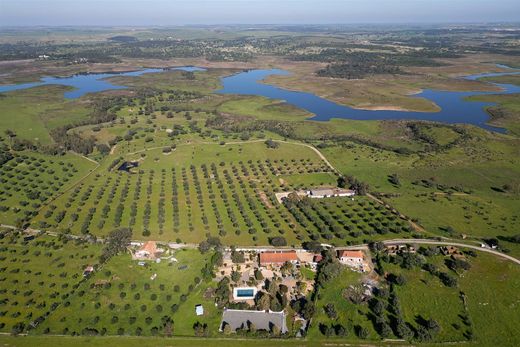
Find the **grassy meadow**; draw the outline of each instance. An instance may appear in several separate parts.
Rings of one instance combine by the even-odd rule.
[[[384,278],[356,273],[346,268],[335,278],[326,283],[325,287],[318,292],[315,315],[307,337],[311,340],[325,338],[324,327],[342,325],[346,331],[345,335],[340,337],[333,333],[327,338],[332,342],[339,339],[361,344],[365,344],[380,340],[379,329],[374,310],[374,300],[358,304],[349,299],[349,289],[363,283],[379,282],[378,287],[386,288],[386,294],[376,296],[377,300],[385,302],[383,314],[389,325],[393,328],[396,317],[392,296],[397,297],[400,315],[413,333],[427,320],[432,319],[436,321],[440,328],[429,343],[465,344],[483,346],[491,346],[497,343],[503,346],[514,346],[518,344],[518,336],[514,332],[517,322],[519,294],[514,289],[517,285],[517,274],[520,270],[516,264],[485,254],[478,253],[475,257],[465,256],[470,265],[470,269],[466,271],[460,270],[456,272],[447,267],[447,257],[441,255],[427,256],[424,260],[435,267],[436,271],[445,272],[456,278],[459,283],[453,287],[447,286],[440,281],[438,276],[416,267],[406,268],[393,263],[383,263],[384,273],[387,278],[401,276],[405,279],[403,284],[389,284]],[[326,304],[332,304],[337,314],[332,318],[327,313]],[[389,333],[388,339],[400,338],[394,327]],[[362,327],[367,334],[360,338],[359,331]]]
[[[88,266],[97,264],[101,246],[97,245],[45,236],[26,241],[22,235],[8,234],[2,234],[0,241],[0,250],[2,261],[0,280],[2,284],[0,292],[1,301],[0,310],[0,331],[9,333],[15,331],[20,332],[34,329],[59,307],[70,305],[73,294],[84,280],[83,271]]]
[[[211,316],[211,305],[206,305],[206,316],[200,317],[195,316],[195,305],[203,302],[198,287],[206,287],[201,278],[201,270],[206,262],[206,257],[195,250],[179,250],[160,263],[146,262],[146,266],[139,266],[137,261],[132,261],[129,254],[123,254],[113,258],[98,271],[86,282],[78,288],[74,295],[69,298],[71,305],[64,305],[55,311],[51,319],[38,327],[37,334],[125,335],[150,336],[167,334],[163,317],[168,317],[173,320],[172,334],[193,336],[193,326],[183,327],[183,322],[190,322],[197,318],[203,321]],[[190,299],[195,296],[196,304]]]
[[[18,138],[33,141],[45,145],[53,143],[48,131],[60,126],[73,123],[76,121],[85,119],[88,113],[88,109],[82,104],[76,101],[66,101],[62,94],[72,88],[56,85],[49,85],[1,94],[0,99],[0,127],[3,136],[4,130],[9,130],[14,131]]]

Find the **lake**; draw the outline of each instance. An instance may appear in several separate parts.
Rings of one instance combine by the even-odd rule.
[[[459,123],[472,124],[491,131],[504,133],[505,129],[491,126],[485,123],[490,119],[484,108],[495,104],[485,102],[467,101],[463,98],[475,95],[497,94],[494,92],[458,92],[427,89],[410,97],[422,97],[432,101],[442,109],[438,112],[425,112],[382,110],[362,110],[338,104],[310,93],[287,90],[263,83],[262,80],[271,75],[289,75],[287,71],[276,69],[262,70],[258,69],[238,73],[221,79],[223,88],[215,92],[222,94],[255,95],[281,100],[314,114],[310,119],[317,121],[326,121],[332,118],[338,118],[360,120],[397,120],[404,119],[433,121],[452,124]],[[111,84],[106,78],[117,76],[138,76],[148,73],[154,73],[172,70],[195,71],[205,71],[204,67],[184,66],[166,69],[145,69],[137,71],[118,73],[105,73],[79,74],[64,78],[56,77],[45,77],[39,82],[0,86],[0,92],[5,92],[24,89],[44,85],[59,84],[73,87],[76,89],[64,93],[65,98],[71,99],[78,98],[87,93],[116,89],[125,89],[127,86]],[[512,69],[511,72],[480,74],[462,77],[469,80],[475,80],[481,78],[516,74],[520,73]],[[520,87],[509,84],[494,84],[503,89],[500,94],[520,93]]]
[[[381,110],[361,110],[338,104],[310,93],[287,90],[260,82],[270,75],[288,75],[287,71],[276,69],[268,70],[253,70],[239,73],[222,79],[223,88],[217,92],[223,94],[258,95],[270,98],[282,100],[290,104],[306,110],[314,114],[311,120],[326,121],[332,118],[339,118],[359,120],[393,120],[408,119],[433,121],[453,124],[458,123],[472,124],[488,130],[504,133],[505,129],[491,126],[486,124],[490,117],[484,109],[495,104],[491,103],[464,100],[465,97],[476,95],[494,94],[498,92],[459,92],[432,90],[428,89],[410,97],[422,97],[432,101],[442,109],[438,112],[424,112]],[[509,84],[495,84],[503,89],[500,94],[520,93],[520,87]],[[505,72],[474,75],[463,77],[470,80],[474,80],[484,77],[516,74],[520,72]]]
[[[147,73],[154,73],[172,70],[192,71],[205,71],[205,69],[192,66],[183,66],[166,69],[144,69],[136,71],[117,73],[94,73],[78,74],[68,77],[44,77],[38,82],[9,85],[0,85],[0,92],[5,92],[24,89],[46,85],[62,85],[74,87],[76,89],[64,93],[64,97],[68,99],[73,99],[78,98],[88,93],[100,92],[102,91],[109,90],[126,89],[126,86],[113,84],[105,80],[107,78],[119,76],[140,76]]]

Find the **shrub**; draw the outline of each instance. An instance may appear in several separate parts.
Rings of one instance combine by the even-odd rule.
[[[270,244],[273,246],[278,247],[287,246],[287,241],[284,237],[280,236],[276,236],[278,237],[273,237],[269,239]]]

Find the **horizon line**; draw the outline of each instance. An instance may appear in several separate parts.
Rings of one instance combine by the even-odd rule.
[[[49,24],[19,25],[4,25],[0,24],[0,28],[75,28],[86,27],[109,28],[146,28],[193,27],[231,26],[335,26],[374,25],[462,25],[495,25],[499,24],[520,25],[520,21],[447,21],[415,22],[406,22],[391,21],[387,22],[346,22],[316,23],[309,22],[295,23],[208,23],[196,23],[174,24],[143,24],[139,25],[131,24],[71,24],[53,25]]]

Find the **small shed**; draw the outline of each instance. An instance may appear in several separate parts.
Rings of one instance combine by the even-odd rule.
[[[199,304],[195,306],[195,312],[197,316],[202,316],[204,314],[204,310],[202,305],[200,304]]]
[[[87,266],[84,270],[83,275],[85,277],[91,274],[94,270],[93,266],[89,266],[91,265]]]

